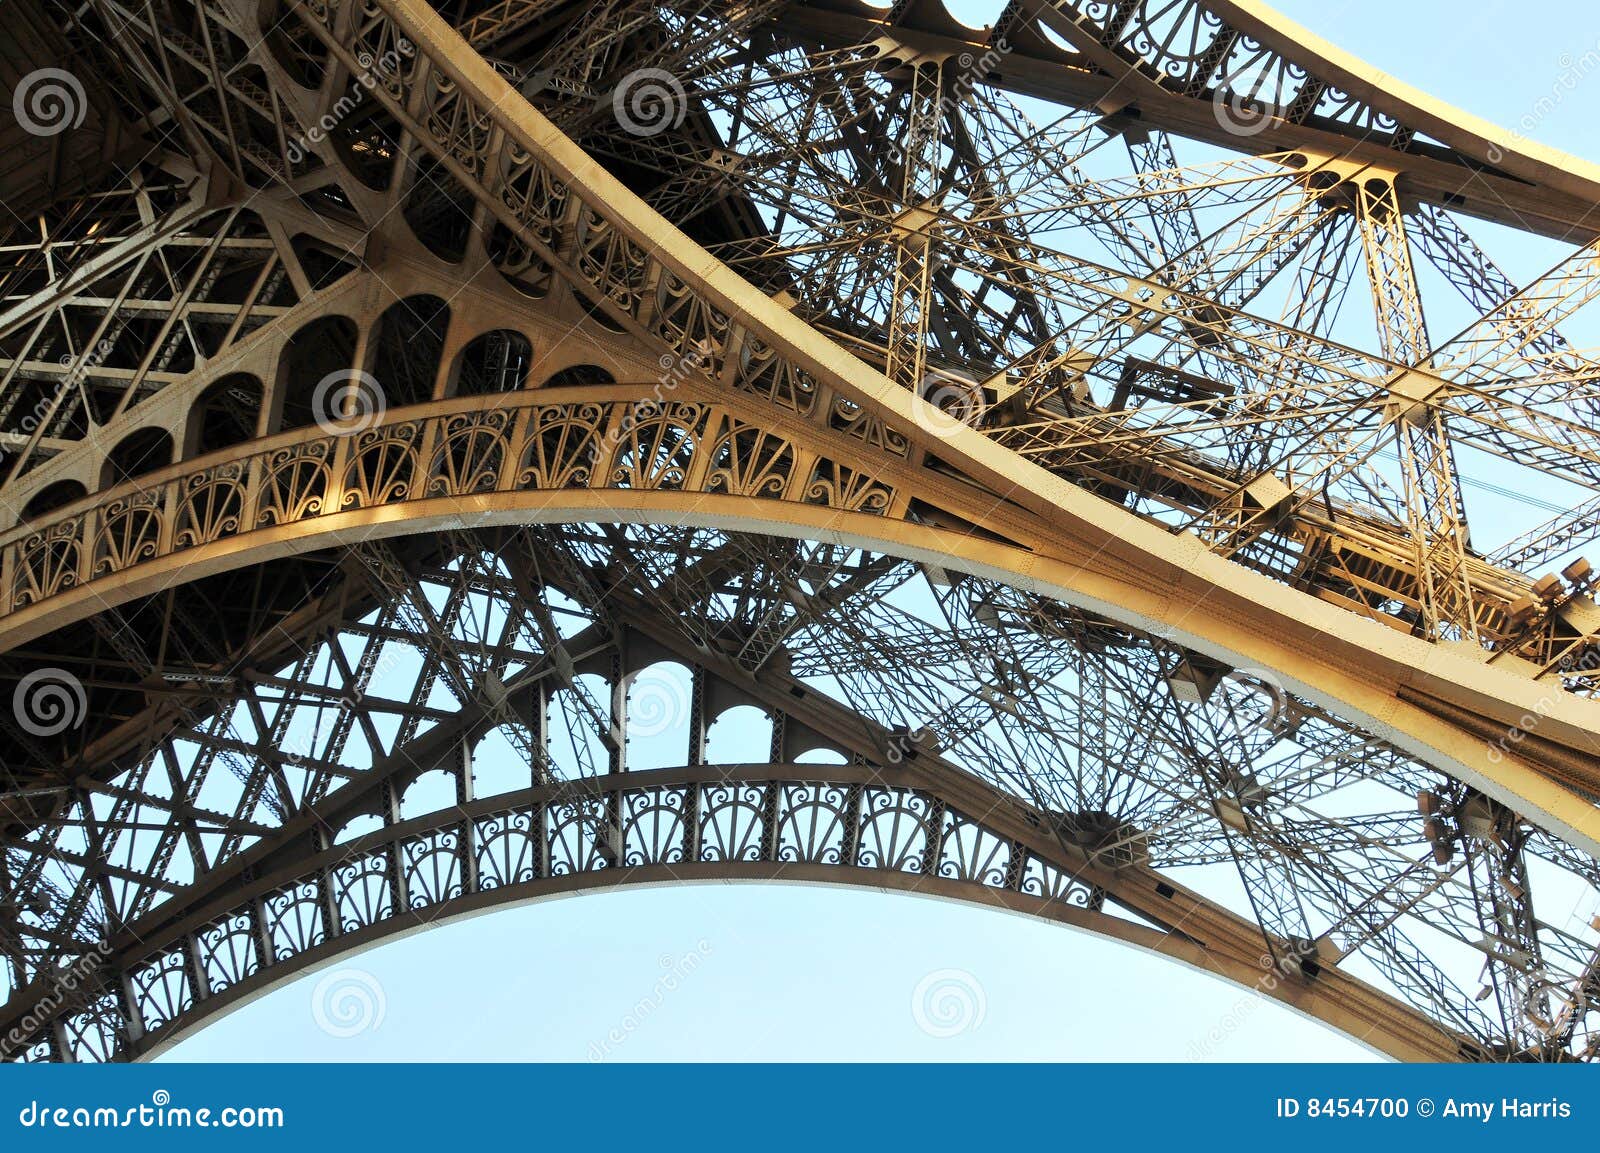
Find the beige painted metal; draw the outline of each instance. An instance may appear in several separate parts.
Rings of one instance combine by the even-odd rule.
[[[910,526],[857,536],[897,551],[910,549],[1060,595],[1141,628],[1164,633],[1231,663],[1272,669],[1296,688],[1367,725],[1413,754],[1484,788],[1594,851],[1600,847],[1600,816],[1588,802],[1514,757],[1501,757],[1482,733],[1537,717],[1538,735],[1582,765],[1593,763],[1600,739],[1600,704],[1555,691],[1475,652],[1401,635],[1257,575],[1034,466],[973,430],[934,421],[915,397],[844,351],[745,282],[650,209],[524,101],[421,0],[385,0],[386,10],[428,56],[441,60],[466,95],[488,107],[528,150],[675,274],[830,388],[876,413],[915,443],[979,481],[988,494],[974,498],[985,509],[967,520],[1018,545],[1017,552]],[[446,515],[417,507],[366,510],[252,534],[249,542],[205,544],[164,565],[155,561],[24,609],[7,619],[5,644],[14,646],[58,624],[172,579],[335,541],[362,525],[424,529],[427,516],[476,514],[481,506],[468,502]],[[484,501],[499,515],[516,506],[544,519],[588,515],[605,507],[624,517],[680,502],[676,496],[631,496],[610,507],[592,497],[572,500],[509,494]],[[802,508],[739,518],[726,523],[815,532],[816,512]],[[1401,698],[1406,694],[1441,703],[1433,713]],[[1442,718],[1440,711],[1457,710],[1475,723],[1463,726]]]
[[[823,397],[859,404],[886,435],[849,434],[827,423],[828,403],[808,415],[690,373],[665,422],[645,383],[442,401],[389,413],[374,429],[348,435],[297,429],[147,475],[0,536],[0,651],[14,650],[74,620],[209,575],[336,545],[437,529],[588,520],[696,525],[842,543],[928,562],[1049,595],[1239,667],[1270,670],[1291,690],[1359,723],[1394,746],[1473,785],[1591,853],[1600,854],[1600,815],[1585,792],[1600,791],[1600,702],[1579,698],[1473,646],[1406,636],[1251,571],[1096,496],[971,429],[932,416],[927,405],[760,292],[666,221],[528,104],[422,0],[378,0],[376,7],[501,131],[691,293],[817,381]],[[1494,149],[1521,143],[1401,88],[1249,1],[1218,5],[1231,21],[1308,54],[1365,99],[1464,147]],[[1335,969],[1325,981],[1265,990],[1395,1056],[1442,1059],[1457,1054],[1424,1020]],[[1050,909],[1041,914],[1138,944],[1253,987],[1261,984],[1259,928],[1201,902],[1192,912],[1206,943]],[[523,465],[552,413],[593,449],[582,474]],[[737,435],[772,438],[791,462],[776,480],[728,468],[716,452]],[[268,508],[282,461],[325,462],[327,493],[314,504]],[[1594,192],[1596,171],[1535,148],[1514,154],[1505,167],[1543,171],[1574,196]],[[579,881],[445,904],[445,917],[464,916],[496,904],[594,887]],[[31,485],[62,476],[88,482],[98,447],[44,465]],[[1159,909],[1154,875],[1107,878],[1141,912]],[[640,464],[665,442],[688,464],[672,481]],[[177,417],[194,390],[190,381],[138,415]],[[215,366],[273,371],[275,353],[261,346]],[[644,322],[632,316],[634,344],[609,363],[649,364]],[[501,454],[471,477],[457,472],[451,450]],[[406,128],[424,137],[416,92],[392,102]],[[375,931],[303,957],[300,968],[392,933]],[[192,1025],[237,996],[254,995],[279,979],[271,973],[197,1012]],[[1453,581],[1467,563],[1462,546],[1451,557],[1421,560]],[[313,316],[370,287],[352,283],[303,310]],[[531,306],[498,322],[532,329],[551,320]],[[1025,911],[1013,899],[951,890],[940,894]],[[399,461],[416,483],[388,486],[379,472]],[[319,26],[333,52],[350,65],[351,45]],[[437,139],[431,143],[467,185],[474,179]],[[783,879],[830,882],[834,875],[799,867]],[[710,871],[705,879],[765,879],[735,868]],[[1533,734],[1510,751],[1496,737],[1513,729]],[[1424,360],[1425,332],[1398,359]],[[617,884],[678,880],[642,871]],[[56,547],[77,549],[70,564],[52,565]],[[1390,186],[1384,212],[1399,214],[1398,190]],[[1393,391],[1404,399],[1415,383],[1397,376]],[[1395,298],[1415,306],[1414,287],[1402,284]],[[452,351],[469,335],[454,329]]]
[[[505,523],[586,520],[683,523],[850,543],[982,575],[1058,597],[1214,655],[1237,666],[1276,669],[1292,689],[1356,721],[1420,759],[1460,776],[1591,851],[1600,851],[1600,815],[1585,799],[1513,757],[1500,755],[1483,739],[1398,696],[1402,688],[1426,692],[1440,684],[1425,666],[1387,683],[1373,676],[1371,654],[1411,650],[1446,655],[1445,651],[1344,614],[1336,640],[1289,616],[1263,629],[1259,599],[1172,573],[1171,585],[1151,587],[1138,579],[1142,571],[1097,542],[1041,535],[1039,523],[1017,512],[992,510],[982,523],[1018,543],[836,507],[721,493],[619,487],[577,488],[558,487],[427,497],[316,515],[175,550],[104,577],[69,587],[7,616],[2,643],[14,647],[106,607],[227,569],[373,537]],[[991,499],[881,459],[850,462],[902,493],[914,482],[923,499],[941,496],[952,513],[981,515]],[[1496,681],[1512,678],[1484,665],[1467,665],[1481,676],[1477,683],[1445,682],[1450,689],[1476,689],[1487,697]],[[143,483],[178,491],[190,474],[178,466]],[[313,444],[298,432],[249,448]],[[432,405],[441,415],[472,410],[473,400]],[[1279,586],[1266,586],[1285,597],[1316,604]]]

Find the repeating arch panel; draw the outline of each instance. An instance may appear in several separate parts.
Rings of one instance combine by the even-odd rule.
[[[358,948],[415,925],[411,911],[439,920],[506,903],[603,887],[717,880],[794,880],[908,890],[1011,908],[1151,946],[1157,937],[1103,913],[1104,891],[1066,874],[1047,892],[1025,881],[1050,866],[1034,845],[994,831],[896,774],[856,770],[826,775],[798,766],[794,780],[754,767],[736,773],[674,770],[528,790],[471,803],[461,811],[403,821],[310,854],[296,866],[298,875],[262,878],[165,944],[150,942],[129,969],[127,1023],[107,1004],[95,1031],[81,1024],[41,1030],[44,1051],[64,1045],[77,1060],[150,1056],[253,993],[350,948]],[[975,856],[957,830],[988,839],[988,853]]]
[[[981,252],[982,291],[960,275],[872,315],[897,286],[838,278],[784,247],[792,222],[752,246],[733,222],[807,218],[761,202],[760,148],[692,150],[690,180],[657,184],[650,173],[677,136],[600,164],[581,118],[535,112],[514,62],[486,60],[483,19],[453,30],[421,2],[380,0],[358,19],[300,5],[260,61],[243,62],[233,17],[203,11],[173,54],[180,91],[199,69],[189,48],[202,39],[231,61],[243,132],[223,128],[234,169],[273,180],[341,168],[295,185],[312,212],[368,220],[398,208],[400,264],[490,263],[527,294],[661,364],[650,399],[574,364],[525,398],[514,344],[470,346],[473,372],[443,371],[452,333],[443,300],[409,297],[369,330],[330,319],[289,344],[262,426],[308,431],[254,443],[226,432],[214,456],[148,472],[129,463],[154,421],[112,451],[99,500],[40,501],[32,523],[0,539],[0,616],[13,646],[90,612],[119,669],[176,700],[169,716],[237,779],[222,801],[152,779],[72,803],[186,831],[187,855],[163,840],[141,874],[146,828],[120,830],[106,849],[62,836],[58,864],[102,859],[113,913],[142,910],[302,807],[340,773],[373,771],[460,702],[495,720],[531,776],[493,812],[474,805],[469,761],[450,756],[460,812],[407,813],[409,769],[384,782],[366,829],[345,818],[339,856],[315,835],[248,877],[253,906],[217,902],[120,958],[104,996],[80,998],[27,1052],[98,1057],[143,1053],[282,967],[383,936],[402,916],[712,865],[738,875],[945,884],[1079,908],[1073,866],[1086,861],[1142,883],[1152,854],[1237,862],[1260,924],[1205,923],[1233,947],[1257,930],[1305,995],[1360,998],[1343,969],[1317,984],[1319,964],[1376,941],[1385,975],[1479,1040],[1451,1052],[1567,1055],[1599,952],[1532,919],[1529,857],[1585,871],[1596,848],[1592,654],[1600,631],[1582,615],[1586,568],[1552,586],[1471,551],[1451,500],[1448,425],[1496,423],[1477,444],[1529,443],[1527,416],[1461,398],[1527,349],[1558,366],[1571,349],[1439,211],[1438,168],[1509,186],[1480,159],[1487,136],[1233,2],[1054,7],[1053,77],[1124,73],[1155,124],[1182,102],[1266,105],[1298,150],[1214,169],[1219,183],[1273,187],[1282,230],[1357,233],[1374,283],[1379,349],[1359,352],[1252,314],[1255,289],[1285,267],[1245,243],[1239,277],[1208,285],[1187,259],[1183,220],[1152,221],[1165,256],[1146,267],[1097,266],[987,235],[1004,193],[980,151],[952,152],[938,198],[902,153],[891,162],[911,200],[886,212],[870,156],[828,207],[880,223],[866,267],[940,267],[954,246]],[[400,722],[381,700],[332,701],[331,764],[295,754],[247,783],[209,709],[233,664],[167,670],[119,627],[118,606],[163,586],[349,544],[348,587],[401,588],[417,555],[387,552],[387,535],[570,522],[587,516],[610,524],[613,546],[632,524],[753,528],[787,537],[709,605],[751,595],[769,606],[725,651],[695,636],[695,656],[757,681],[803,671],[850,687],[888,734],[864,750],[855,717],[794,724],[777,708],[770,754],[788,774],[699,777],[708,700],[689,702],[691,771],[652,782],[585,784],[628,776],[628,659],[597,654],[547,616],[535,623],[549,685],[512,702],[495,660],[525,638],[475,635],[473,655],[418,657],[432,694]],[[1125,700],[1128,674],[1018,660],[1012,647],[1064,627],[1065,600],[1079,654],[1114,652],[1155,627],[1160,637],[1131,662],[1149,699],[1203,706],[1264,685],[1303,749],[1328,736],[1298,692],[1366,722],[1408,809],[1376,818],[1281,812],[1299,777],[1262,778],[1278,743],[1220,707],[1177,710],[1199,730],[1183,795],[1199,815],[1134,825],[1127,763],[1095,762],[1116,712],[1053,744],[1005,726],[1063,688]],[[1234,450],[1260,409],[1238,377],[1294,361],[1287,421],[1377,411],[1441,491],[1435,525],[1296,491]],[[1350,888],[1374,872],[1326,867],[1375,843],[1410,846],[1425,834],[1433,850],[1383,889],[1434,915],[1431,869],[1466,871],[1482,897],[1467,920],[1515,949],[1489,958],[1495,1007],[1455,996],[1433,952],[1475,946],[1446,932],[1413,954]],[[837,546],[867,545],[922,562],[951,591],[974,573],[1058,599],[1019,606],[941,596],[946,633],[841,666],[890,634],[874,628],[895,606],[858,588],[778,576]],[[1066,854],[1020,852],[1029,832],[995,824],[973,795],[789,764],[831,755],[843,769],[970,753],[984,741],[1011,745],[991,784],[1017,794],[1071,780],[1081,803],[1032,812]],[[884,34],[819,66],[859,79],[868,103],[906,96],[913,149],[949,115],[939,95],[961,79],[937,40],[954,26],[927,5],[900,14],[932,37],[924,60]],[[200,300],[209,335],[189,349],[143,299],[125,327],[151,355],[114,349],[95,388],[120,373],[167,385],[229,342]],[[371,104],[323,141],[268,139],[253,101],[275,67],[302,89],[292,119],[342,100],[340,82],[371,84]],[[1483,316],[1435,360],[1415,291],[1413,255],[1432,258]],[[1593,180],[1519,151],[1507,163],[1538,182],[1544,226],[1593,198]],[[1059,342],[1059,303],[1170,344],[1163,363],[1143,361],[1109,328],[1090,352]],[[362,628],[432,633],[495,577],[436,601],[416,595]],[[318,403],[331,376],[372,370],[395,412],[353,413]],[[1167,204],[1184,193],[1159,131],[1141,141],[1140,192]],[[281,301],[282,275],[235,271],[195,277],[197,292]],[[1592,465],[1582,430],[1539,420],[1541,464]],[[807,652],[795,613],[869,622],[851,642]],[[937,683],[965,634],[983,629],[995,648],[956,685]],[[607,554],[570,563],[557,577],[573,592],[620,579]],[[575,732],[576,781],[543,758],[553,711]],[[1546,935],[1579,996],[1504,958],[1537,954]],[[929,359],[999,363],[1014,346],[1028,354],[964,388]],[[1293,860],[1327,885],[1315,921],[1277,862]],[[1592,258],[1581,253],[1536,290],[1582,297]],[[732,86],[702,85],[694,126],[715,122]],[[268,748],[285,724],[257,706],[247,747]],[[887,667],[902,669],[914,703],[869,686]],[[945,215],[952,189],[985,206],[982,221]],[[49,896],[20,914],[37,934],[61,911]],[[212,647],[180,610],[181,656]],[[1359,145],[1327,162],[1302,144],[1331,137]],[[347,262],[300,262],[297,289]],[[278,692],[314,670],[279,668],[261,683]],[[1453,774],[1442,781],[1403,761],[1396,745]],[[201,834],[217,804],[234,814],[230,832]],[[931,322],[917,310],[945,291],[956,305]],[[825,182],[832,147],[812,150],[811,176]],[[1008,314],[992,340],[971,319]],[[294,577],[329,580],[319,557]]]

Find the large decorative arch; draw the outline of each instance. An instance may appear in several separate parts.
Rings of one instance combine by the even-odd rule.
[[[910,493],[938,484],[892,452],[864,453],[850,437],[834,437],[829,455],[766,427],[741,402],[658,401],[637,386],[536,391],[485,410],[474,397],[385,412],[376,425],[311,437],[296,431],[242,447],[221,460],[177,466],[142,477],[131,487],[0,537],[4,642],[14,646],[106,606],[188,579],[342,541],[456,525],[612,517],[641,523],[656,518],[866,545],[1043,590],[1140,628],[1161,628],[1234,667],[1270,668],[1300,691],[1362,721],[1387,739],[1529,811],[1581,843],[1600,847],[1600,816],[1562,785],[1521,762],[1564,725],[1582,735],[1596,706],[1580,699],[1552,703],[1539,684],[1390,634],[1271,584],[1222,594],[1201,585],[1182,599],[1184,549],[1163,548],[1172,577],[1136,587],[1133,573],[1110,556],[1113,539],[1064,545],[1061,534],[1023,518],[998,518],[951,485],[949,512],[958,527],[937,527],[914,517]],[[1469,707],[1514,727],[1519,715],[1541,715],[1549,725],[1510,757],[1456,720]],[[1264,632],[1250,619],[1265,610],[1276,622]],[[1580,774],[1581,757],[1555,762]]]
[[[8,915],[42,946],[4,956],[14,993],[0,1017],[33,1057],[142,1058],[280,979],[428,920],[608,885],[782,879],[935,891],[1101,931],[1256,987],[1406,1058],[1593,1057],[1600,957],[1587,937],[1537,922],[1525,894],[1530,860],[1594,881],[1600,834],[1591,578],[1538,579],[1467,548],[1464,524],[1409,525],[1189,451],[1227,441],[1219,381],[1128,356],[1109,401],[1086,386],[1095,353],[1054,343],[1015,375],[1050,382],[1048,402],[1021,406],[1011,370],[970,381],[895,340],[807,319],[804,286],[726,243],[728,220],[668,219],[685,186],[655,186],[579,145],[583,117],[552,120],[523,98],[538,86],[475,50],[529,14],[511,3],[453,29],[422,0],[194,13],[224,48],[265,17],[271,43],[229,74],[265,78],[298,140],[248,99],[192,160],[203,172],[145,241],[193,232],[205,212],[242,213],[241,174],[278,192],[240,246],[282,262],[225,282],[256,314],[187,348],[170,325],[216,277],[174,294],[173,321],[137,326],[146,347],[96,367],[99,436],[44,446],[56,455],[21,480],[23,523],[0,534],[0,653],[91,661],[95,731],[5,733],[30,772],[3,832],[24,848],[27,902]],[[1589,167],[1539,151],[1405,91],[1247,2],[1051,5],[979,33],[924,3],[884,13],[830,0],[781,17],[826,46],[845,36],[849,68],[946,82],[972,58],[981,82],[1068,93],[1133,143],[1148,123],[1177,123],[1224,144],[1230,115],[1250,115],[1278,182],[1360,230],[1379,293],[1380,352],[1312,343],[1213,294],[1172,258],[1134,271],[1082,262],[1057,282],[1085,312],[1207,355],[1239,342],[1232,368],[1293,369],[1307,411],[1346,404],[1428,446],[1429,424],[1504,413],[1481,386],[1504,346],[1570,353],[1488,265],[1452,269],[1484,314],[1474,329],[1434,349],[1404,290],[1410,250],[1397,222],[1411,214],[1429,245],[1448,238],[1440,207],[1586,235],[1600,186]],[[1174,792],[1192,860],[1233,860],[1247,882],[1248,912],[1201,900],[1151,863],[1160,831],[1110,805],[1066,804],[1029,767],[1052,757],[1131,787]],[[1114,759],[1065,725],[1045,749],[1026,736],[1056,689],[1015,657],[1017,645],[1056,650],[1165,740],[1199,725],[1207,740],[1163,747],[1184,775],[1150,782],[1126,733]],[[231,371],[266,381],[259,436],[94,489],[120,444],[178,429]],[[658,659],[695,669],[684,765],[630,773],[627,677]],[[394,745],[361,730],[375,646],[340,647],[352,635],[411,648],[419,682],[455,693],[460,713],[412,699]],[[1479,948],[1462,927],[1510,926],[1514,949],[1489,953],[1497,1021],[1393,925],[1402,916],[1448,927],[1439,953]],[[531,389],[453,396],[451,365],[485,333],[521,334]],[[757,704],[775,719],[768,764],[705,767],[705,721],[729,701]],[[1282,811],[1269,802],[1326,775],[1388,788],[1391,810],[1356,822]],[[309,752],[258,699],[310,677],[283,637],[327,663],[313,694],[338,720]],[[961,667],[970,697],[934,726],[895,729],[882,676],[934,697],[929,668]],[[528,755],[533,784],[489,798],[471,795],[470,748],[491,730]],[[874,630],[899,608],[869,591],[911,571],[961,627]],[[820,697],[797,637],[870,655],[833,676],[875,678],[848,708]],[[494,593],[539,637],[455,637],[463,603]],[[937,207],[908,202],[878,221],[901,257],[933,247]],[[316,391],[338,374],[375,376],[379,403],[362,412],[316,411]],[[579,770],[554,771],[539,757],[551,708],[571,710]],[[404,820],[405,787],[430,772],[456,782],[457,805]],[[1600,461],[1582,428],[1557,422],[1537,446],[1581,472]],[[1578,254],[1538,289],[1564,302],[1590,291],[1592,254]],[[1233,692],[1268,694],[1285,728],[1237,723]],[[120,831],[145,817],[164,829],[155,855],[139,861]],[[714,188],[736,185],[747,156],[711,149]],[[1298,868],[1331,885],[1312,919],[1294,888]],[[1150,429],[1130,397],[1174,405],[1183,423]],[[207,70],[174,41],[175,93]],[[1015,745],[1009,757],[972,758],[989,725]],[[135,624],[170,622],[156,660]],[[575,605],[587,626],[565,635],[555,618]],[[228,633],[230,611],[251,619],[249,644]],[[1142,175],[1166,171],[1157,137]],[[361,115],[332,117],[360,86]],[[218,617],[197,626],[187,593]],[[799,763],[824,747],[844,765]],[[204,155],[230,146],[225,176]],[[181,733],[147,748],[138,733]]]

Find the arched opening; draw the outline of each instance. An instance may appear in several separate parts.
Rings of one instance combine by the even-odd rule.
[[[108,455],[101,474],[101,488],[109,488],[171,464],[173,460],[173,438],[166,429],[149,428],[136,431],[119,442]]]
[[[525,387],[532,358],[532,344],[521,334],[511,330],[495,330],[475,338],[463,351],[459,359],[454,384],[454,394],[460,396],[483,395],[517,391]]]
[[[374,814],[367,813],[353,817],[340,829],[333,839],[333,844],[344,844],[383,828],[385,824],[380,817]]]
[[[60,480],[47,485],[34,495],[24,506],[22,517],[23,522],[39,519],[87,495],[87,491],[84,485],[75,480]]]
[[[594,385],[606,385],[616,383],[614,375],[600,366],[589,364],[582,364],[567,367],[553,374],[544,381],[541,387],[552,388]]]
[[[377,191],[387,190],[393,178],[397,153],[395,142],[403,137],[403,129],[378,100],[364,99],[351,114],[340,119],[329,129],[327,137],[351,172],[368,188]],[[400,58],[392,55],[375,65],[368,75],[399,66]],[[352,80],[351,94],[360,92],[361,79]]]
[[[611,694],[609,682],[595,674],[583,674],[574,678],[573,689],[562,688],[551,694],[547,713],[549,738],[548,747],[554,772],[559,779],[568,780],[601,775],[609,771],[611,751],[607,741],[611,727]]]
[[[420,242],[437,257],[451,263],[459,263],[465,256],[472,229],[475,201],[469,192],[455,179],[441,162],[430,157],[416,162],[404,200],[403,215]]]
[[[425,403],[434,396],[449,319],[449,309],[443,300],[431,295],[418,295],[403,299],[387,309],[378,322],[372,374],[388,408]]]
[[[764,763],[770,758],[773,729],[772,717],[764,710],[754,705],[739,705],[724,710],[708,727],[706,736],[705,761],[711,764],[745,764]]]
[[[835,765],[842,765],[848,762],[848,758],[838,750],[826,745],[819,744],[802,750],[793,754],[792,758],[795,763],[804,764]]]
[[[320,386],[331,377],[347,377],[353,367],[357,338],[357,326],[348,317],[323,317],[308,324],[292,337],[282,357],[279,374],[280,411],[277,426],[283,429],[304,427],[328,419],[329,413],[317,411],[319,399],[325,407],[329,389]]]
[[[258,431],[263,395],[261,383],[253,376],[241,373],[224,376],[206,389],[191,407],[187,424],[185,458],[200,456],[254,439]]]
[[[628,677],[624,734],[626,738],[625,765],[630,772],[679,766],[688,763],[692,693],[692,677],[689,669],[680,663],[661,660]]]
[[[499,725],[487,732],[473,750],[471,766],[472,778],[472,796],[487,797],[529,788],[535,783],[534,765],[528,754],[534,747],[533,734],[523,726]]]
[[[555,281],[554,274],[546,262],[504,224],[497,223],[490,231],[486,246],[490,260],[509,284],[519,292],[532,299],[542,299],[548,296]]]
[[[409,819],[455,806],[458,802],[456,775],[440,768],[421,773],[406,789],[400,807],[401,820]]]

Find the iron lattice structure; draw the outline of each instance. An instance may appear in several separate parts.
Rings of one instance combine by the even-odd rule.
[[[1582,338],[1600,282],[1600,171],[1511,137],[1393,83],[1247,0],[1010,0],[974,29],[929,0],[875,10],[848,0],[149,0],[16,0],[0,69],[15,95],[0,158],[0,692],[0,1046],[18,1060],[146,1057],[235,1003],[332,956],[423,924],[538,896],[665,881],[790,879],[919,891],[1021,911],[1125,940],[1273,996],[1388,1054],[1415,1059],[1588,1060],[1598,1053],[1600,618],[1582,549],[1600,533],[1599,363]],[[1505,272],[1470,233],[1556,261],[1532,277]],[[712,725],[736,707],[761,737],[713,757]],[[683,713],[669,755],[640,756],[663,708]],[[419,782],[445,780],[455,804],[419,805]]]

